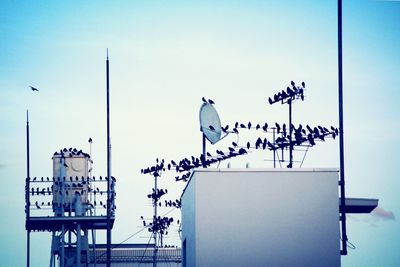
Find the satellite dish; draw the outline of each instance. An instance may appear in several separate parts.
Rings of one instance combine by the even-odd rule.
[[[199,114],[200,120],[201,130],[206,138],[212,143],[210,144],[214,144],[217,142],[221,139],[221,124],[220,119],[216,110],[212,104],[207,103],[203,103],[200,109],[200,113]]]

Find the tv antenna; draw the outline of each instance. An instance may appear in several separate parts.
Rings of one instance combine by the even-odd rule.
[[[303,82],[302,81],[301,86],[296,86],[296,85],[292,80],[291,82],[291,88],[287,86],[286,90],[283,90],[274,95],[273,98],[269,97],[268,101],[270,105],[272,105],[276,103],[281,102],[281,104],[288,104],[289,108],[289,123],[288,121],[289,131],[288,137],[289,141],[289,163],[288,168],[292,168],[293,166],[293,148],[294,150],[292,138],[293,133],[292,114],[292,102],[296,100],[296,99],[300,99],[304,102],[304,97],[305,83]],[[274,161],[274,166],[275,164],[275,159]]]

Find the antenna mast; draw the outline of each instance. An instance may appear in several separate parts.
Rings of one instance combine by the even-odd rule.
[[[107,267],[111,267],[111,195],[110,197],[111,189],[111,155],[110,132],[110,112],[109,89],[109,65],[108,48],[107,48],[106,71],[106,87],[107,109],[107,238],[106,236],[107,242]]]
[[[25,197],[26,207],[25,207],[26,217],[26,221],[27,223],[30,217],[30,205],[29,198],[30,178],[30,161],[29,134],[29,114],[27,109],[26,114],[26,139],[27,159],[27,175],[26,180]],[[31,266],[30,265],[30,231],[31,230],[27,229],[27,267]]]
[[[339,133],[340,155],[340,179],[339,183],[340,187],[340,205],[342,206],[340,220],[341,220],[342,240],[342,246],[341,255],[347,255],[347,245],[346,222],[345,194],[345,186],[344,163],[344,140],[343,133],[344,135],[343,124],[343,92],[342,59],[342,0],[338,0],[338,70],[339,108]]]

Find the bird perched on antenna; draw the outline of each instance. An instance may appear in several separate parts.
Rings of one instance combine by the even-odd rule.
[[[37,91],[38,92],[40,90],[32,86],[30,86],[31,90],[33,91]]]
[[[211,99],[208,99],[208,101],[204,98],[206,97],[202,97],[202,101],[205,103],[208,103],[212,105],[216,103]]]

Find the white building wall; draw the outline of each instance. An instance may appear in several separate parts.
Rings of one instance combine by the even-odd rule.
[[[340,266],[340,243],[338,203],[338,177],[337,170],[319,169],[294,169],[288,170],[246,169],[242,170],[228,169],[206,169],[195,171],[183,195],[182,206],[183,239],[187,240],[186,258],[190,266],[277,266],[281,267],[304,266]]]
[[[196,266],[196,236],[196,214],[195,212],[196,196],[195,192],[196,188],[196,181],[192,180],[185,189],[185,193],[182,197],[182,202],[185,202],[185,206],[183,209],[186,211],[182,213],[182,267]]]

